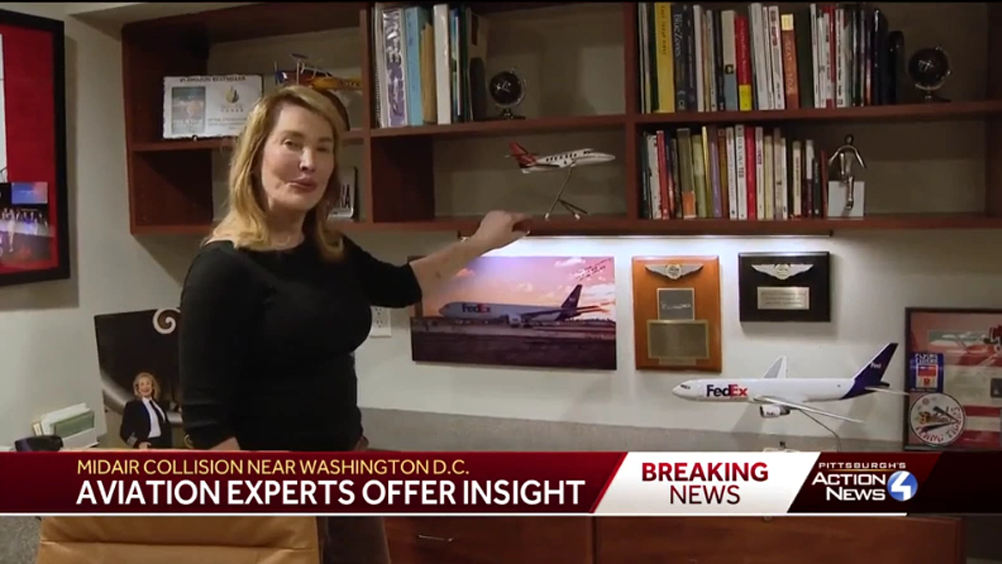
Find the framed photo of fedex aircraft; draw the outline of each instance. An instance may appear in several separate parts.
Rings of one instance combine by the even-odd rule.
[[[905,390],[908,394],[905,407],[904,450],[959,450],[1002,450],[1002,309],[964,308],[906,308]]]
[[[67,193],[65,98],[64,26],[61,21],[0,9],[0,286],[70,278]]]
[[[614,257],[548,256],[484,256],[475,260],[439,290],[415,306],[410,327],[412,359],[417,362],[426,362],[529,367],[613,370],[617,367]]]

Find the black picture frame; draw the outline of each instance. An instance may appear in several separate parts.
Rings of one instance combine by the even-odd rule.
[[[756,252],[738,253],[739,322],[830,322],[832,309],[831,286],[831,254],[827,251],[806,251],[802,252]],[[769,289],[774,301],[795,298],[799,300],[806,295],[806,309],[759,308],[759,289]],[[797,272],[796,265],[810,266],[806,271]],[[785,270],[776,269],[775,265],[785,265]],[[806,293],[801,288],[807,288]]]
[[[1002,451],[1002,415],[997,404],[1002,401],[1002,308],[976,307],[906,307],[905,311],[904,390],[908,395],[903,397],[902,430],[902,450],[927,452],[964,451]],[[976,376],[970,373],[961,378],[955,371],[958,366],[977,367],[977,375],[986,378],[981,391],[984,397],[972,399],[978,388],[974,383]],[[916,413],[912,408],[925,399],[930,400],[926,410],[929,414]],[[938,414],[945,419],[941,422],[931,420]],[[954,366],[953,374],[947,374],[947,366]],[[919,433],[930,434],[923,440]],[[974,419],[980,419],[976,425],[970,425]],[[984,432],[991,427],[996,433]],[[923,429],[923,423],[929,426],[929,430]]]
[[[0,60],[6,77],[10,67],[29,69],[40,77],[51,76],[51,92],[37,98],[51,100],[51,107],[46,100],[44,107],[32,108],[33,128],[37,131],[38,121],[45,122],[45,114],[51,112],[52,119],[51,144],[35,154],[51,151],[44,167],[47,173],[22,179],[15,168],[6,174],[16,158],[8,162],[11,146],[19,142],[19,135],[11,135],[11,116],[20,110],[25,111],[20,105],[19,92],[5,80],[2,84],[7,148],[0,186],[0,209],[8,199],[13,214],[15,227],[14,237],[5,223],[0,229],[0,243],[8,243],[6,259],[0,254],[0,286],[5,286],[67,279],[71,277],[68,196],[66,101],[65,30],[64,21],[6,10],[0,10],[0,38],[3,56]],[[24,194],[23,185],[46,183],[44,204],[33,200],[25,204],[27,221],[36,221],[40,225],[26,231],[26,242],[17,251],[10,243],[22,231],[13,202],[17,193]],[[45,59],[51,68],[39,62],[38,58]],[[24,38],[31,38],[23,46]],[[47,49],[36,49],[43,44]],[[0,212],[0,225],[4,222]]]

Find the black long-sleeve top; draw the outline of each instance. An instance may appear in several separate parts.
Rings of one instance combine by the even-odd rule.
[[[244,450],[328,451],[351,450],[362,434],[353,351],[367,338],[371,325],[371,306],[405,307],[421,300],[421,289],[409,264],[398,266],[377,260],[345,236],[344,257],[337,262],[324,261],[310,240],[291,250],[261,252],[234,248],[230,242],[218,241],[203,245],[190,265],[180,297],[179,356],[183,425],[195,448],[210,448],[233,436]]]

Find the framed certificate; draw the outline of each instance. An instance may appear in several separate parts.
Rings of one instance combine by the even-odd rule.
[[[211,76],[164,77],[163,138],[169,139],[234,137],[240,133],[251,109],[263,93],[263,77],[259,75],[221,75]]]

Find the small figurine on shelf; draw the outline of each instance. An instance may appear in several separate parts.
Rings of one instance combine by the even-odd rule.
[[[857,162],[862,168],[867,168],[858,150],[854,145],[854,137],[850,134],[845,136],[845,143],[834,152],[827,163],[830,168],[838,160],[839,174],[839,180],[829,185],[829,215],[856,216],[862,215],[862,205],[855,209],[857,188],[859,188],[862,195],[864,187],[861,181],[858,187],[853,168],[853,161]],[[834,187],[844,188],[844,193],[840,190],[833,190]],[[839,206],[840,200],[844,200],[844,206]]]

